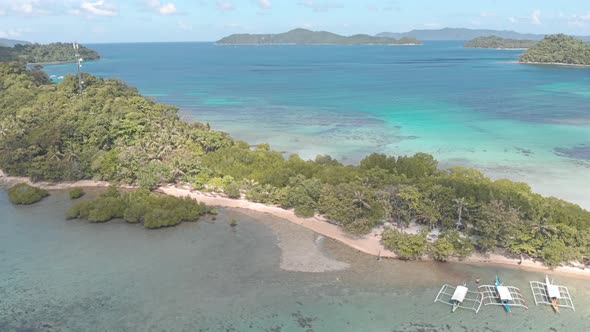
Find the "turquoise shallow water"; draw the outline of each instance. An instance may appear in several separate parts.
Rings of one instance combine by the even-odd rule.
[[[85,64],[84,69],[96,75],[121,78],[147,95],[163,102],[178,105],[186,118],[209,122],[216,128],[252,143],[268,142],[278,150],[298,153],[307,159],[319,154],[328,154],[352,164],[370,152],[382,152],[398,155],[422,151],[434,154],[444,166],[465,165],[478,167],[494,178],[505,177],[529,182],[539,192],[564,198],[590,208],[590,114],[590,69],[565,67],[514,64],[520,51],[465,49],[460,42],[430,42],[418,47],[360,46],[217,46],[207,43],[135,44],[108,44],[92,45],[105,59]],[[75,69],[73,65],[46,66],[47,73],[58,77]]]
[[[279,267],[281,252],[270,224],[283,221],[267,216],[222,209],[217,219],[154,231],[116,221],[98,225],[64,220],[63,213],[71,203],[65,192],[56,192],[40,203],[30,207],[14,207],[7,200],[5,190],[0,189],[0,331],[282,331],[590,331],[590,288],[587,280],[555,275],[555,280],[568,286],[578,311],[564,310],[557,316],[547,307],[535,307],[528,286],[528,280],[542,280],[543,274],[499,267],[391,261],[379,261],[331,241],[324,241],[320,248],[326,256],[351,264],[348,270],[322,273],[287,272]],[[442,284],[469,282],[478,276],[490,280],[498,273],[505,281],[522,289],[530,305],[529,311],[515,309],[513,314],[505,314],[500,307],[485,307],[476,315],[465,310],[451,315],[449,307],[431,302]],[[236,231],[228,226],[231,217],[239,221]]]

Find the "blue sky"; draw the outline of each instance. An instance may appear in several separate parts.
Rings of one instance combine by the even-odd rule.
[[[385,31],[400,32],[415,29],[455,27],[504,29],[535,33],[564,33],[590,36],[590,1],[584,0],[415,0],[148,0],[0,0],[0,38],[20,39],[36,42],[67,41],[76,40],[81,42],[212,41],[232,33],[273,33],[282,32],[298,27],[348,34],[362,33],[373,34]]]

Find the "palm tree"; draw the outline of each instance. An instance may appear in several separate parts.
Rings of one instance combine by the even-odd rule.
[[[456,205],[458,218],[456,223],[455,224],[456,228],[458,229],[463,226],[462,221],[462,213],[464,212],[468,212],[468,211],[465,206],[466,205],[464,196],[462,197],[457,199],[453,199],[453,201]]]
[[[355,219],[356,219],[362,214],[363,210],[367,210],[371,208],[371,207],[366,201],[366,199],[364,193],[360,191],[355,191],[353,195],[353,199],[352,202],[356,209],[356,215]]]
[[[365,200],[365,196],[363,192],[359,191],[355,191],[354,194],[353,203],[357,208],[364,209],[370,209],[371,207]]]

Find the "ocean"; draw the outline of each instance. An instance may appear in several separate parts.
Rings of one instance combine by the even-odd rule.
[[[590,83],[590,68],[515,64],[521,50],[465,49],[460,42],[427,42],[422,46],[219,46],[210,43],[169,43],[103,44],[89,45],[103,56],[101,60],[84,64],[83,70],[99,76],[120,78],[156,100],[178,106],[184,119],[211,123],[212,127],[254,144],[268,141],[274,149],[287,153],[298,153],[305,158],[313,158],[319,154],[328,154],[346,163],[355,163],[371,152],[401,155],[425,152],[433,154],[444,167],[459,165],[476,167],[492,178],[508,178],[529,183],[535,191],[550,196],[556,196],[590,208]],[[75,70],[75,64],[45,66],[45,70],[56,79]]]
[[[0,186],[0,332],[123,331],[244,331],[305,332],[357,331],[361,332],[512,331],[590,331],[590,289],[586,278],[550,274],[557,284],[568,286],[577,310],[563,309],[557,316],[549,306],[535,306],[528,281],[543,280],[545,273],[505,267],[425,262],[380,261],[284,220],[246,210],[220,209],[216,221],[210,218],[165,229],[150,230],[120,221],[96,224],[75,220],[65,220],[64,212],[72,203],[66,191],[53,191],[51,196],[32,206],[12,206],[4,189]],[[465,282],[474,290],[477,276],[485,283],[492,283],[496,274],[508,285],[520,287],[530,309],[514,308],[510,315],[497,306],[482,307],[479,314],[463,309],[451,314],[451,307],[432,301],[444,283],[455,285]],[[315,273],[303,271],[319,261],[325,266],[338,268],[327,272]],[[87,189],[87,198],[96,194],[99,189]],[[229,227],[230,219],[238,220],[237,228]]]

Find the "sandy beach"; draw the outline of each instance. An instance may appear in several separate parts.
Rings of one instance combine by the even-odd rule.
[[[221,194],[196,191],[187,186],[169,185],[164,185],[155,190],[157,192],[176,197],[190,197],[211,206],[251,210],[272,215],[279,218],[304,227],[316,233],[335,240],[366,254],[384,258],[397,258],[396,254],[381,243],[381,236],[382,228],[376,228],[370,234],[363,236],[355,236],[347,233],[339,226],[329,223],[322,217],[317,215],[311,218],[304,218],[296,216],[292,210],[287,210],[280,207],[251,202],[244,199],[231,199]],[[474,264],[485,264],[508,265],[530,270],[542,270],[549,271],[549,269],[540,262],[528,259],[520,260],[493,253],[489,254],[476,253],[465,259],[450,258],[448,262]],[[11,184],[25,182],[49,190],[61,190],[76,187],[107,187],[110,183],[103,181],[84,180],[73,182],[62,182],[58,183],[42,182],[33,182],[28,178],[6,176],[0,169],[0,182]],[[574,266],[561,266],[552,270],[552,272],[590,277],[590,270],[580,265]],[[119,187],[133,190],[134,186],[127,185]],[[426,255],[422,260],[431,260]]]

